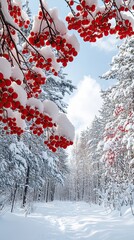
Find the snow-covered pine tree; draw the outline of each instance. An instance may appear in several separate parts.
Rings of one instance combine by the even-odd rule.
[[[103,79],[109,79],[113,78],[117,79],[117,83],[114,88],[112,88],[110,92],[107,92],[107,95],[114,107],[111,117],[108,120],[110,121],[106,124],[105,131],[104,148],[103,159],[110,162],[111,168],[109,165],[109,173],[107,177],[109,176],[111,180],[109,182],[107,186],[108,187],[107,191],[109,195],[109,199],[114,206],[115,207],[120,208],[122,204],[126,203],[132,205],[133,193],[134,188],[133,183],[133,162],[134,154],[133,156],[134,128],[134,116],[133,103],[134,81],[134,37],[126,39],[124,43],[119,47],[119,53],[114,57],[112,61],[111,68],[108,72],[103,75]]]

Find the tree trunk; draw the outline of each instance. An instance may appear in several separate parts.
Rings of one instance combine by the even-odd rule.
[[[15,183],[14,191],[13,196],[11,207],[11,212],[13,212],[13,211],[15,200],[17,189],[17,183]]]
[[[49,181],[48,179],[46,192],[46,197],[45,201],[48,202],[49,198]]]
[[[54,201],[55,187],[54,183],[52,183],[51,186],[50,197],[50,201]]]
[[[29,180],[30,168],[28,165],[26,175],[26,180],[24,189],[23,198],[23,202],[22,203],[23,207],[25,207],[27,196],[28,190]]]

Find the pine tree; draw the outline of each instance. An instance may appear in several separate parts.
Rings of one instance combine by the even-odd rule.
[[[107,95],[112,104],[114,108],[112,112],[111,117],[109,117],[108,122],[105,128],[104,136],[105,136],[104,142],[104,146],[103,159],[109,162],[109,166],[107,165],[109,172],[107,176],[109,180],[107,182],[107,192],[109,196],[109,200],[116,208],[120,208],[122,204],[126,203],[132,205],[133,183],[133,167],[131,167],[131,163],[133,163],[133,141],[134,137],[133,132],[134,115],[133,106],[133,80],[134,72],[133,68],[134,64],[133,56],[134,52],[134,38],[132,37],[127,39],[119,48],[119,53],[113,58],[110,71],[103,75],[103,78],[108,79],[113,78],[117,78],[117,83],[114,88],[111,89],[110,92],[107,92]]]

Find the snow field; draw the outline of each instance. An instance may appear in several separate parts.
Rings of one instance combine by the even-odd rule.
[[[124,210],[123,216],[119,216],[119,212],[110,212],[108,209],[107,211],[101,206],[91,206],[87,203],[81,202],[77,203],[73,202],[62,202],[57,201],[45,204],[41,203],[35,204],[32,213],[26,217],[24,213],[21,209],[18,209],[12,214],[8,212],[5,214],[0,216],[0,230],[1,240],[66,240],[128,240],[134,240],[134,218],[131,213],[130,209]]]

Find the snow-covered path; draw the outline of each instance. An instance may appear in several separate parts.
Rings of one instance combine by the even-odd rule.
[[[134,240],[134,217],[130,214],[130,210],[126,211],[121,218],[116,212],[111,213],[107,212],[101,207],[91,206],[90,208],[89,204],[82,202],[77,203],[67,202],[62,202],[56,201],[52,203],[43,204],[39,204],[41,203],[35,205],[33,213],[32,213],[26,217],[22,212],[18,210],[14,214],[8,213],[4,215],[0,216],[0,240],[79,240]]]

